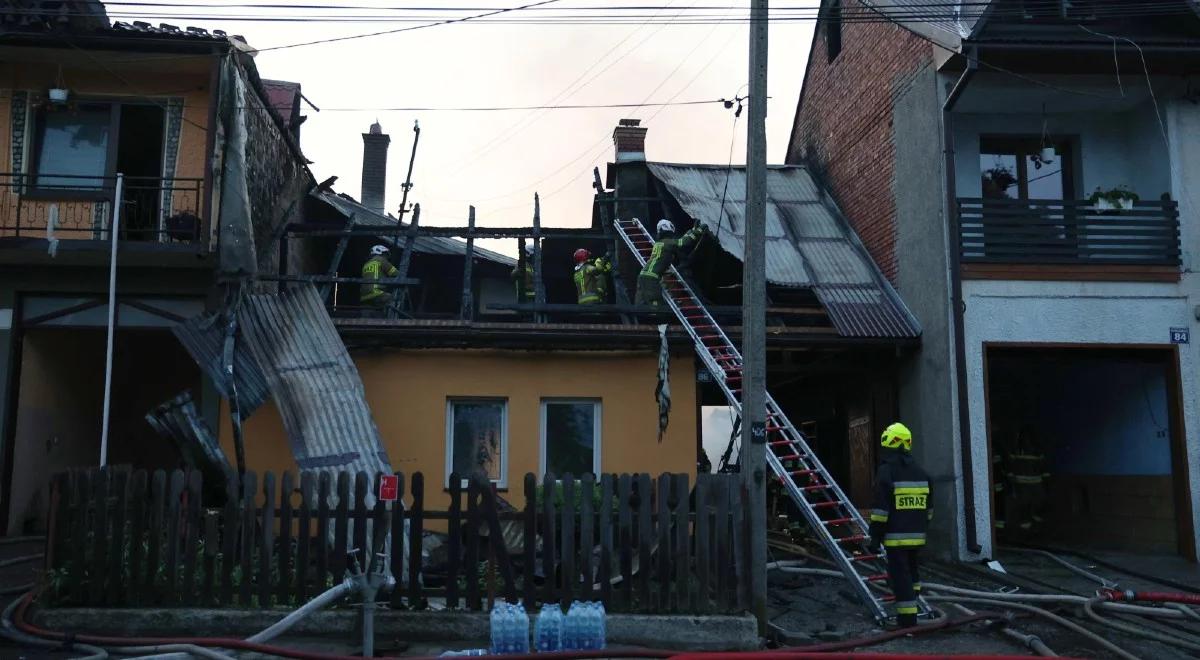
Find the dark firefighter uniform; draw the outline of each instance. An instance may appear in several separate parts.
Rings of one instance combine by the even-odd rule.
[[[611,263],[603,257],[577,264],[573,277],[577,292],[577,303],[583,305],[604,303],[607,298],[607,280],[608,274],[611,270]]]
[[[1008,536],[1026,536],[1037,531],[1043,522],[1043,516],[1046,499],[1046,481],[1050,475],[1047,469],[1045,456],[1035,444],[1032,429],[1022,429],[1011,452],[1005,455],[1002,464],[1006,494],[1004,510],[1006,523],[1003,528]]]
[[[362,278],[377,281],[364,283],[360,287],[360,300],[362,304],[375,307],[386,308],[393,302],[394,298],[393,294],[380,285],[377,280],[386,277],[395,277],[399,274],[397,268],[390,263],[385,254],[373,254],[367,262],[362,266]]]
[[[657,240],[653,246],[651,255],[638,277],[635,298],[635,305],[660,305],[662,300],[661,277],[668,271],[680,254],[686,254],[693,249],[707,230],[706,225],[698,224],[679,238],[675,238],[673,226],[669,225],[670,229],[666,231],[662,230],[663,222],[661,222]]]
[[[919,608],[918,603],[921,587],[919,572],[919,552],[926,542],[926,530],[932,515],[931,489],[928,476],[911,455],[912,433],[903,424],[895,423],[886,428],[881,441],[882,449],[875,484],[875,500],[870,516],[870,534],[872,547],[883,546],[886,550],[889,582],[894,595],[898,623],[902,628],[916,625]]]

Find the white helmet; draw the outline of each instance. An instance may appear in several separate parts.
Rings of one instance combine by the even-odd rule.
[[[524,248],[525,254],[531,257],[534,255],[535,249],[535,245],[531,242],[525,244]]]
[[[656,226],[656,232],[659,236],[665,233],[675,233],[675,227],[672,222],[666,219],[660,219]]]
[[[370,254],[373,256],[378,256],[385,255],[389,252],[389,248],[386,246],[381,244],[373,246],[370,250]]]

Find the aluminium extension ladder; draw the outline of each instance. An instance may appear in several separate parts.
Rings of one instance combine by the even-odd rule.
[[[810,448],[804,438],[767,392],[766,399],[766,462],[794,502],[876,620],[882,622],[887,618],[886,604],[895,598],[872,590],[870,583],[887,584],[886,559],[883,549],[878,554],[868,550],[868,525]],[[697,352],[733,409],[741,415],[742,356],[676,269],[672,267],[662,278],[663,297],[693,340]],[[618,233],[643,267],[650,256],[655,241],[636,218],[631,220],[614,220]],[[927,617],[931,612],[924,600],[919,600],[920,614]]]

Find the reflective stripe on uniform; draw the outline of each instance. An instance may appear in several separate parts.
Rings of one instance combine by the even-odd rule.
[[[888,511],[880,509],[874,509],[870,511],[870,522],[887,522],[889,519],[889,515]]]
[[[589,294],[579,297],[578,302],[580,304],[596,304],[601,302],[601,297],[597,294]]]
[[[924,545],[926,541],[926,533],[917,532],[915,533],[885,533],[884,538],[883,545],[887,547],[900,547]]]
[[[894,494],[920,494],[929,492],[929,486],[927,481],[895,481],[893,487]]]
[[[933,516],[933,512],[932,508],[928,508],[930,509],[927,509],[927,520],[932,520]]]
[[[1004,529],[1005,527],[1005,522],[1004,520],[1000,520],[995,522],[994,527],[997,529]]]
[[[917,614],[919,611],[919,603],[916,601],[896,601],[896,610],[897,614]]]
[[[916,592],[920,592],[922,589],[922,584],[919,582],[914,582],[912,586],[913,590]]]
[[[1028,485],[1034,485],[1043,483],[1043,477],[1039,475],[1035,476],[1019,475],[1009,475],[1015,484]]]

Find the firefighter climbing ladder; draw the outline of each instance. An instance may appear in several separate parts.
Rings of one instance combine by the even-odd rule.
[[[882,549],[878,554],[868,550],[868,525],[807,444],[806,440],[767,392],[766,399],[767,463],[850,582],[855,591],[878,621],[887,618],[885,603],[894,600],[892,596],[872,591],[871,584],[886,585],[886,559]],[[692,338],[698,354],[724,393],[730,406],[741,414],[740,396],[742,385],[742,356],[676,269],[672,267],[662,278],[664,298]],[[620,236],[643,267],[650,256],[655,241],[637,219],[618,220],[614,222]],[[930,614],[926,604],[921,602],[921,614]]]

